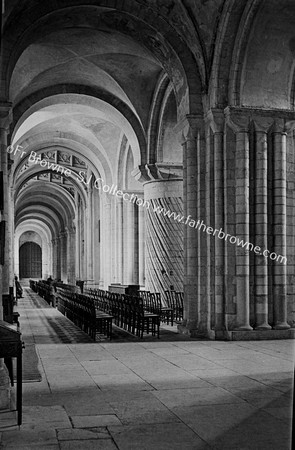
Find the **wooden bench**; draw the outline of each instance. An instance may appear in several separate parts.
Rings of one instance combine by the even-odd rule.
[[[76,325],[96,341],[96,334],[99,333],[105,335],[111,339],[112,337],[112,324],[113,316],[96,308],[95,302],[90,295],[74,293],[70,290],[57,287],[58,306],[58,310]]]

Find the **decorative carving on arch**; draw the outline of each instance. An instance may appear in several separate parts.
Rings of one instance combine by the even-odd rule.
[[[86,165],[85,161],[82,160],[75,156],[73,158],[73,166],[82,167],[86,167]]]
[[[46,158],[50,160],[54,160],[56,156],[56,153],[58,152],[54,151],[46,151],[48,152],[44,152],[42,155]]]
[[[71,155],[67,153],[63,152],[57,152],[58,158],[58,162],[69,163],[70,165],[71,159]]]

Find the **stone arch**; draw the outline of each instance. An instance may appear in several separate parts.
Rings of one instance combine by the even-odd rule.
[[[261,4],[260,0],[242,2],[238,0],[226,0],[224,4],[219,22],[217,33],[210,80],[209,95],[210,107],[223,108],[233,101],[235,102],[239,101],[239,94],[234,90],[239,88],[239,79],[238,75],[241,69],[240,65],[243,61],[245,54],[245,50],[247,43],[247,38],[251,30],[252,24],[258,9]]]
[[[237,34],[234,45],[234,46],[229,76],[228,99],[230,105],[237,106],[241,104],[241,83],[243,63],[245,59],[248,41],[252,29],[256,18],[258,10],[261,6],[260,0],[254,0],[253,2],[247,3],[243,12]]]
[[[27,232],[33,231],[39,235],[41,240],[42,256],[42,272],[44,278],[48,277],[52,271],[52,256],[51,235],[50,231],[46,225],[42,222],[33,221],[26,221],[20,224],[19,224],[15,231],[15,236],[14,259],[14,269],[15,273],[19,278],[19,252],[20,242],[21,236]]]
[[[33,185],[29,185],[24,191],[20,192],[15,204],[16,224],[18,223],[18,219],[20,218],[29,211],[32,212],[47,211],[52,214],[52,218],[54,219],[55,227],[56,232],[64,230],[69,225],[71,225],[74,215],[74,206],[69,194],[65,191],[62,191],[55,186],[51,186],[48,191],[48,184],[42,183],[42,182],[38,184],[38,191],[36,192]]]
[[[52,139],[50,143],[48,141],[40,143],[35,141],[33,145],[31,145],[31,138],[23,142],[28,143],[31,151],[35,152],[38,157],[45,152],[51,151],[51,149],[68,152],[71,154],[84,161],[96,177],[103,176],[105,180],[111,180],[111,175],[110,170],[104,170],[105,167],[100,164],[95,164],[90,158],[91,154],[85,143],[73,141],[70,142],[71,146],[69,146],[69,141],[65,139],[60,138],[56,140]],[[23,158],[16,160],[12,170],[12,179],[15,184],[24,167],[28,162],[31,152],[28,152]],[[76,179],[73,175],[79,175],[73,172],[70,177],[77,187],[81,185],[79,183],[75,183]],[[42,173],[42,169],[39,165],[34,167],[38,172]],[[81,193],[84,191],[79,188]],[[107,166],[106,169],[110,169]]]
[[[43,268],[42,264],[43,260],[42,255],[42,246],[32,241],[28,241],[19,246],[19,274],[20,278],[41,278],[43,275]]]
[[[12,134],[21,118],[30,108],[42,100],[59,94],[78,94],[93,97],[102,100],[117,110],[127,119],[135,133],[141,154],[141,160],[146,161],[146,140],[144,131],[139,120],[129,106],[124,103],[108,92],[98,88],[94,88],[86,86],[78,86],[74,84],[70,85],[66,85],[57,85],[46,88],[36,92],[25,99],[15,106],[13,110],[13,121],[10,127],[11,134]],[[139,155],[137,155],[137,159],[139,159]]]

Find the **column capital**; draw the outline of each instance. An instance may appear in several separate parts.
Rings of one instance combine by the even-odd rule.
[[[204,128],[204,116],[199,114],[200,115],[194,114],[188,114],[179,122],[178,122],[174,128],[175,131],[178,136],[178,139],[182,146],[188,140],[196,139],[197,135],[198,135],[198,131],[202,131]]]
[[[0,128],[2,128],[7,129],[12,121],[12,103],[10,102],[1,102],[0,100]]]
[[[74,221],[73,222],[69,224],[67,228],[68,234],[75,234],[76,232],[76,227]]]
[[[249,131],[250,121],[250,111],[248,110],[244,110],[241,108],[226,107],[224,111],[225,119],[226,123],[235,133],[242,132],[247,132]]]
[[[295,127],[295,118],[294,120],[282,119],[275,119],[273,129],[273,133],[282,134],[292,133],[294,131]]]
[[[68,236],[68,235],[70,231],[69,227],[68,226],[66,227],[65,228],[60,234],[64,237],[64,236]]]
[[[220,109],[216,108],[211,108],[207,113],[205,116],[205,120],[209,126],[210,126],[214,134],[219,133],[223,133],[224,129],[225,117],[224,111]]]
[[[165,180],[178,179],[182,177],[182,165],[174,165],[162,163],[157,163],[155,164],[148,164],[139,166],[132,171],[132,175],[136,178],[135,179],[143,184],[147,182],[152,181]]]
[[[264,116],[254,116],[252,121],[256,132],[260,132],[267,133],[274,123],[274,121],[272,117]]]

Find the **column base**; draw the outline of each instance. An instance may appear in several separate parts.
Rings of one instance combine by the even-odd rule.
[[[258,330],[271,330],[272,328],[269,324],[265,323],[263,323],[263,324],[255,326],[255,328],[253,329]]]
[[[235,331],[251,331],[254,329],[249,325],[240,325],[242,326],[235,327],[234,330]]]
[[[232,331],[224,330],[214,331],[212,330],[216,337],[211,337],[211,339],[219,340],[224,341],[237,341],[260,340],[270,340],[291,339],[295,340],[295,331],[294,327],[289,329],[281,330],[275,330],[273,329],[269,330],[263,329],[265,330]],[[206,338],[206,336],[198,334],[198,330],[192,330],[196,331],[196,335],[187,331],[187,328],[180,325],[178,326],[183,328],[186,334],[192,337]]]
[[[202,330],[198,329],[196,323],[192,323],[184,322],[183,323],[178,325],[177,327],[180,334],[183,334],[188,336],[194,338],[206,339],[215,340],[215,331],[210,329],[211,330]]]
[[[291,326],[286,322],[279,322],[281,323],[277,323],[273,328],[276,330],[285,330],[291,328]]]

